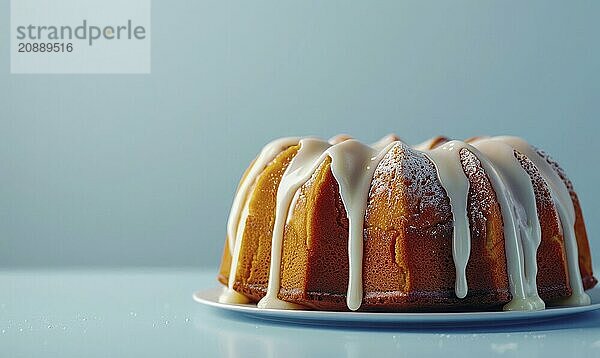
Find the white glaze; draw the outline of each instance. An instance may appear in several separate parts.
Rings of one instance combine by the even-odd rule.
[[[328,149],[327,153],[331,158],[331,170],[339,185],[341,198],[344,204],[349,222],[349,240],[348,244],[349,264],[349,281],[346,301],[349,309],[355,311],[361,306],[363,295],[362,277],[363,257],[363,231],[364,219],[370,185],[375,169],[384,156],[396,142],[391,142],[382,150],[378,150],[355,140],[348,140]]]
[[[280,153],[288,147],[298,144],[300,139],[296,137],[288,137],[275,140],[266,145],[256,159],[249,169],[248,173],[241,182],[234,198],[227,225],[227,235],[230,254],[232,258],[231,263],[228,284],[228,289],[220,296],[219,301],[225,303],[244,303],[249,302],[247,298],[233,290],[241,246],[246,220],[248,215],[250,200],[249,193],[257,178],[267,165]]]
[[[453,231],[452,250],[456,273],[455,290],[457,297],[463,298],[467,295],[468,289],[466,274],[466,270],[471,248],[471,241],[469,223],[467,215],[467,201],[469,189],[469,182],[465,174],[460,161],[459,153],[461,149],[468,146],[465,142],[451,141],[430,151],[425,152],[426,156],[433,162],[436,167],[439,180],[445,190],[447,195],[450,200],[450,204],[453,217]]]
[[[224,303],[240,304],[249,302],[247,297],[237,292],[233,289],[237,272],[237,267],[238,265],[244,228],[248,217],[250,200],[249,198],[245,201],[236,230],[236,236],[234,242],[233,251],[231,254],[232,257],[228,282],[228,286],[219,297],[219,302]]]
[[[389,145],[395,142],[401,141],[401,139],[396,135],[392,133],[387,135],[371,145],[372,148],[378,151],[380,151],[384,149]]]
[[[234,198],[227,225],[227,235],[229,242],[229,248],[231,253],[233,253],[241,214],[245,202],[248,196],[250,190],[259,175],[270,162],[280,153],[288,147],[298,144],[300,138],[296,137],[279,138],[271,142],[264,147],[250,168],[248,173],[245,178],[241,181]]]
[[[389,142],[382,150],[378,150],[351,139],[323,141],[315,139],[304,139],[300,141],[300,148],[285,172],[278,188],[275,221],[272,240],[268,287],[266,296],[258,302],[258,308],[298,308],[277,298],[280,289],[281,269],[281,256],[284,228],[292,209],[291,205],[299,189],[312,175],[327,156],[331,158],[331,170],[340,188],[340,193],[349,221],[348,253],[349,257],[349,278],[347,296],[347,305],[352,310],[356,310],[360,307],[362,300],[362,247],[364,218],[368,193],[372,176],[377,165],[393,144],[391,137],[385,140]],[[330,142],[338,144],[331,145]]]
[[[562,223],[573,295],[562,304],[573,305],[589,304],[589,297],[584,293],[579,275],[574,227],[574,211],[568,191],[552,167],[523,140],[513,137],[482,137],[474,139],[471,145],[458,141],[450,141],[432,150],[428,150],[439,136],[414,147],[429,157],[436,166],[438,177],[449,198],[453,217],[453,256],[456,272],[455,290],[457,297],[464,298],[468,292],[466,272],[471,246],[467,207],[469,183],[461,164],[459,154],[461,149],[466,148],[479,159],[493,187],[500,205],[504,224],[505,248],[512,301],[505,306],[504,310],[535,310],[544,308],[544,303],[537,294],[536,278],[537,270],[536,254],[541,238],[534,193],[530,178],[513,155],[513,147],[532,160],[548,183]],[[345,135],[332,137],[328,142],[312,138],[286,138],[272,142],[264,148],[240,186],[228,222],[229,248],[233,250],[229,286],[222,296],[224,302],[241,302],[246,298],[232,290],[249,204],[248,191],[266,165],[285,148],[300,143],[300,148],[283,175],[277,194],[276,214],[271,247],[271,261],[267,294],[259,303],[258,307],[291,309],[301,307],[279,299],[281,258],[284,230],[299,194],[299,189],[312,175],[327,156],[331,157],[331,170],[338,183],[342,199],[349,221],[349,278],[347,296],[347,307],[352,310],[360,308],[363,292],[362,280],[363,228],[369,188],[376,167],[388,151],[397,143],[398,137],[390,134],[369,147]]]
[[[449,198],[453,215],[453,257],[455,265],[456,275],[455,289],[457,297],[464,298],[468,292],[468,285],[466,277],[466,268],[470,254],[471,247],[470,232],[467,213],[467,206],[469,183],[460,161],[460,151],[464,148],[477,157],[489,179],[500,206],[504,222],[503,226],[509,283],[512,299],[503,309],[508,310],[535,310],[544,308],[544,304],[537,294],[537,286],[531,293],[528,289],[525,268],[525,257],[523,240],[518,229],[519,218],[522,213],[514,209],[521,206],[517,203],[511,186],[507,186],[498,172],[496,165],[487,157],[473,146],[461,141],[449,141],[434,149],[425,152],[435,164],[438,172],[438,177]],[[536,266],[535,254],[527,256],[527,263]],[[529,254],[531,245],[528,240],[527,247]]]
[[[412,148],[419,151],[424,151],[431,150],[432,145],[433,145],[441,141],[446,142],[450,140],[445,137],[437,136],[439,137],[434,137],[430,139],[416,145],[413,145]]]
[[[575,224],[575,210],[569,193],[563,181],[552,167],[542,156],[538,154],[534,148],[521,138],[508,136],[493,137],[493,138],[508,144],[529,158],[535,164],[543,178],[548,185],[554,202],[558,212],[561,224],[565,246],[570,284],[573,291],[572,295],[559,303],[566,305],[589,305],[591,301],[590,297],[584,291],[579,268],[578,259],[578,251],[574,228]]]
[[[496,196],[505,195],[511,206],[510,210],[514,213],[515,230],[506,230],[505,224],[505,241],[515,241],[511,236],[514,234],[517,241],[518,249],[507,250],[507,265],[513,300],[505,306],[505,310],[523,310],[523,304],[530,309],[542,309],[546,306],[539,296],[537,290],[537,250],[541,241],[541,229],[538,216],[534,188],[530,177],[515,157],[513,148],[500,141],[481,137],[471,143],[492,162],[507,190],[503,192],[495,188]],[[519,257],[510,252],[517,252],[523,256]]]
[[[330,138],[328,141],[329,144],[332,145],[338,144],[346,140],[352,139],[352,136],[351,136],[347,134],[339,134]]]
[[[331,145],[327,142],[317,139],[308,138],[300,140],[300,148],[283,175],[277,192],[277,196],[275,220],[271,245],[271,258],[267,294],[258,303],[258,308],[276,308],[283,309],[298,308],[298,306],[281,300],[277,297],[280,289],[281,263],[281,255],[283,238],[286,221],[291,209],[291,203],[293,198],[298,190],[311,176],[324,159],[324,153]]]

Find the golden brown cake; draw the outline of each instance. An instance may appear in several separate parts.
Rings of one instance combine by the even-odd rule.
[[[226,287],[219,300],[230,303],[258,302],[260,308],[311,308],[324,310],[401,311],[459,311],[496,309],[513,310],[538,310],[550,305],[587,305],[591,298],[583,291],[597,284],[592,272],[591,256],[578,197],[563,170],[548,155],[516,137],[474,137],[463,142],[440,137],[412,147],[390,135],[372,145],[366,145],[347,136],[339,136],[326,141],[315,138],[283,138],[268,144],[244,173],[236,194],[229,219],[219,281]]]

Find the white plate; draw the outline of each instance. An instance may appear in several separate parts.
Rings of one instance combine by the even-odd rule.
[[[421,325],[433,326],[458,325],[462,327],[487,325],[494,326],[501,324],[507,325],[527,323],[533,323],[551,320],[600,309],[600,287],[587,291],[592,299],[592,304],[587,306],[549,308],[539,311],[464,312],[440,313],[387,313],[365,312],[340,312],[301,310],[258,309],[255,304],[226,304],[218,302],[218,298],[222,291],[220,287],[197,292],[193,296],[197,302],[220,310],[224,312],[233,312],[249,317],[272,321],[288,322],[304,324],[329,325],[338,326],[342,325],[361,326],[413,326],[417,327]]]

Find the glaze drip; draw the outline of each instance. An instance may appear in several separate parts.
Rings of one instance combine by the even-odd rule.
[[[363,227],[369,189],[372,177],[377,166],[384,156],[395,143],[392,141],[381,150],[365,145],[355,140],[348,140],[328,149],[327,153],[331,158],[331,170],[340,187],[340,193],[349,221],[349,241],[348,245],[349,265],[349,281],[347,295],[347,305],[349,309],[354,311],[360,308],[363,296],[362,277],[363,247]]]
[[[515,225],[516,231],[509,233],[515,235],[518,247],[518,252],[523,254],[520,256],[508,256],[509,279],[512,289],[513,300],[504,309],[509,310],[519,309],[523,304],[530,305],[529,309],[544,309],[545,305],[538,295],[536,282],[537,272],[537,250],[541,242],[541,229],[539,221],[533,185],[529,176],[514,156],[514,149],[506,144],[498,140],[479,137],[473,140],[472,145],[489,158],[493,162],[502,181],[508,189],[506,196],[510,206],[507,210],[511,210],[514,214]],[[519,285],[522,279],[523,284]]]
[[[466,274],[466,268],[470,254],[471,244],[471,240],[469,224],[467,214],[467,203],[469,188],[469,182],[465,174],[460,161],[459,152],[462,148],[466,148],[467,144],[463,142],[455,141],[450,141],[432,150],[425,152],[426,156],[433,162],[436,168],[440,182],[450,200],[450,204],[453,217],[453,233],[452,250],[456,273],[455,292],[457,297],[462,298],[466,297],[468,290]]]
[[[291,209],[291,204],[294,197],[299,188],[309,179],[312,174],[325,158],[325,153],[327,149],[331,147],[331,143],[316,139],[309,138],[300,140],[300,148],[283,175],[277,193],[277,199],[275,221],[271,245],[271,259],[267,292],[266,296],[259,301],[258,307],[263,308],[279,308],[283,309],[298,308],[300,307],[281,300],[277,297],[280,287],[280,278],[281,256],[283,237],[286,221]]]

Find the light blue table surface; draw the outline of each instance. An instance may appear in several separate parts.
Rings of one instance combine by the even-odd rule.
[[[404,357],[441,355],[468,357],[494,356],[567,357],[600,356],[600,312],[593,312],[557,321],[512,327],[448,328],[339,328],[278,324],[225,314],[194,302],[191,294],[198,289],[216,287],[215,272],[196,270],[130,269],[126,270],[78,271],[0,271],[0,356],[5,357],[208,357],[213,356],[236,357],[298,357],[303,356],[346,357],[385,356]]]

